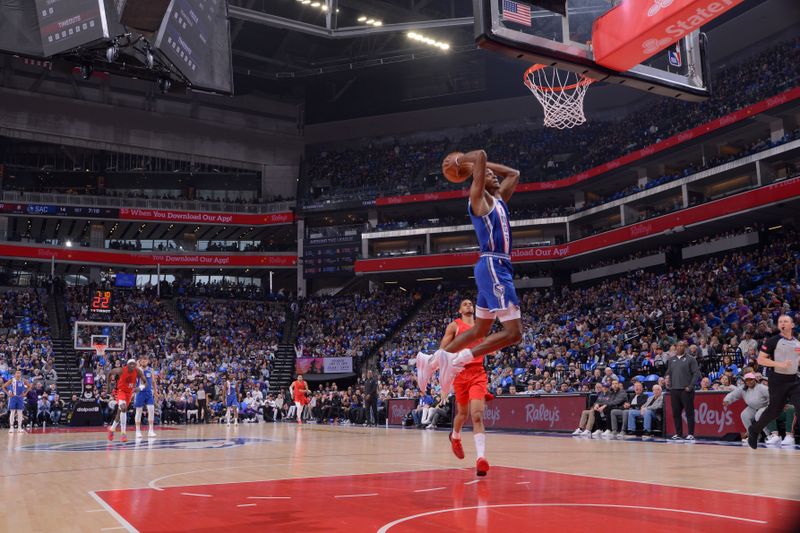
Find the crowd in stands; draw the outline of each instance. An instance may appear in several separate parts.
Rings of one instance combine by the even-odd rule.
[[[297,346],[298,355],[305,357],[354,357],[360,359],[367,355],[391,333],[402,321],[416,302],[422,297],[419,293],[410,294],[401,289],[371,293],[367,295],[355,294],[343,296],[321,296],[309,298],[302,301],[299,316]]]
[[[659,98],[645,109],[632,112],[616,121],[591,120],[586,125],[568,130],[536,129],[525,128],[499,133],[489,130],[457,141],[457,146],[467,148],[484,147],[491,158],[521,170],[522,181],[548,181],[573,175],[616,158],[794,87],[800,79],[800,64],[796,60],[800,47],[800,38],[773,46],[742,62],[720,69],[712,82],[714,89],[713,97],[702,103],[689,103],[668,98]],[[313,202],[319,195],[344,197],[387,196],[424,191],[432,186],[440,191],[443,187],[460,188],[438,178],[438,167],[446,152],[453,149],[454,143],[443,140],[425,143],[376,146],[340,151],[323,150],[309,156],[305,166],[305,177],[312,188],[306,201]],[[325,188],[313,185],[322,182],[328,184]],[[554,158],[553,154],[563,154],[567,158]]]
[[[743,367],[755,365],[757,342],[775,329],[775,322],[781,313],[794,314],[800,307],[800,248],[797,230],[786,228],[755,249],[736,250],[721,256],[708,258],[659,273],[637,271],[619,278],[605,280],[585,288],[538,289],[520,293],[523,312],[523,341],[519,346],[505,350],[487,359],[491,390],[504,393],[528,391],[532,393],[590,391],[610,373],[620,378],[628,388],[634,376],[663,374],[668,359],[674,355],[676,342],[685,341],[691,354],[697,357],[711,389],[729,386],[741,378]],[[408,363],[419,350],[431,352],[437,349],[447,324],[453,319],[461,298],[475,296],[467,291],[441,292],[425,305],[416,317],[399,331],[378,355],[383,380],[393,395],[402,396],[415,390],[414,367]]]

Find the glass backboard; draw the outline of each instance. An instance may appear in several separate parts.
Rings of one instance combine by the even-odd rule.
[[[705,100],[710,94],[706,61],[705,38],[697,31],[689,34],[675,45],[657,53],[644,63],[624,72],[614,71],[596,63],[592,51],[592,28],[595,20],[617,5],[621,0],[567,0],[567,16],[534,5],[535,1],[518,0],[510,3],[503,0],[475,0],[475,35],[479,46],[532,64],[537,63],[575,72],[598,81],[624,85],[665,96],[693,101]],[[530,26],[526,21],[530,15]]]

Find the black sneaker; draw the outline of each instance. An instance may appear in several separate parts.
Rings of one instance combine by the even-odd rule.
[[[696,442],[696,440],[694,436],[690,434],[685,439],[688,443],[692,443]]]
[[[676,442],[682,442],[683,440],[681,436],[676,434],[671,437],[671,441]]]
[[[748,445],[754,450],[758,448],[758,434],[754,433],[751,429],[748,429]]]

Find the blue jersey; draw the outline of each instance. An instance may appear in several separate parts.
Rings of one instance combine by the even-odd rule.
[[[473,224],[480,247],[481,254],[497,254],[507,257],[511,255],[512,245],[511,226],[508,208],[504,201],[498,198],[493,198],[494,204],[486,215],[480,216],[475,215],[470,204],[468,204],[468,211]]]
[[[22,397],[27,387],[26,386],[23,380],[17,380],[13,377],[11,386],[9,388],[12,396],[18,397]]]
[[[154,373],[151,368],[143,368],[143,373],[145,377],[145,382],[144,380],[145,387],[142,392],[153,392],[153,377]],[[139,381],[139,385],[143,384],[140,377]]]
[[[468,204],[468,211],[473,224],[480,247],[480,258],[473,269],[478,291],[476,310],[476,317],[482,319],[491,319],[498,318],[502,322],[520,318],[519,303],[513,281],[513,267],[511,261],[512,242],[510,217],[506,203],[501,198],[494,198],[488,214],[479,217],[473,213],[471,204]]]
[[[232,380],[226,382],[225,398],[226,396],[226,406],[229,407],[236,405],[238,405],[238,399],[236,386],[236,382]]]

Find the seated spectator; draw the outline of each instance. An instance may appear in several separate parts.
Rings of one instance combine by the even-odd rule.
[[[639,410],[631,409],[628,413],[627,425],[629,434],[633,435],[636,430],[636,420],[643,417],[644,430],[642,440],[652,440],[653,434],[653,423],[663,410],[663,403],[662,388],[658,385],[654,385],[653,389],[653,393]]]
[[[631,398],[624,402],[621,408],[618,407],[610,411],[611,430],[614,437],[620,439],[625,438],[625,428],[628,418],[628,414],[630,410],[638,410],[646,403],[647,399],[642,383],[637,380],[634,384],[634,390]],[[618,420],[621,419],[622,423],[620,428]]]
[[[611,398],[610,387],[601,383],[597,384],[598,395],[596,401],[589,409],[582,411],[578,428],[573,433],[574,436],[582,436],[587,437],[595,435],[599,438],[602,433],[600,426],[602,424],[601,420],[607,407],[608,403]],[[594,435],[592,431],[596,427]]]

